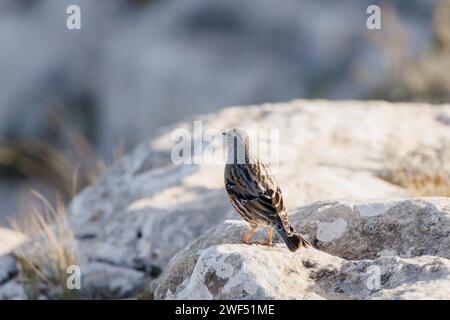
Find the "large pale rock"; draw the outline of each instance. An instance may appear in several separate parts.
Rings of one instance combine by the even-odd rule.
[[[233,244],[225,244],[209,247],[199,252],[187,251],[180,254],[185,258],[184,254],[194,254],[193,265],[184,265],[181,269],[176,265],[174,270],[171,265],[168,277],[164,278],[156,292],[156,298],[181,299],[240,299],[244,298],[251,299],[317,299],[322,297],[310,289],[314,284],[314,280],[310,276],[310,270],[303,265],[313,261],[321,261],[323,265],[328,265],[335,270],[340,266],[341,259],[313,249],[300,254],[292,254],[284,248],[265,248],[253,246]],[[172,274],[173,270],[183,271],[176,277]],[[193,271],[186,273],[184,269]],[[175,263],[180,257],[176,256]],[[179,284],[177,280],[183,280]]]
[[[350,259],[373,258],[395,249],[395,253],[403,257],[440,252],[442,257],[448,257],[446,234],[441,222],[447,221],[442,211],[446,205],[446,199],[438,199],[428,202],[379,202],[356,204],[352,202],[336,202],[340,199],[365,200],[408,197],[408,192],[379,178],[379,172],[386,167],[386,152],[392,150],[392,143],[399,143],[393,151],[402,154],[424,145],[434,147],[450,135],[450,127],[440,121],[442,114],[450,114],[449,105],[435,106],[420,104],[346,101],[340,102],[298,100],[289,103],[258,106],[228,108],[214,114],[201,116],[196,120],[202,120],[204,130],[211,128],[222,130],[233,127],[279,129],[279,165],[274,170],[282,188],[286,204],[292,214],[295,208],[304,207],[291,219],[323,250]],[[223,220],[237,217],[227,199],[223,186],[223,165],[206,164],[178,165],[171,162],[171,150],[177,143],[170,138],[173,130],[179,128],[193,129],[193,122],[183,122],[163,130],[155,137],[122,158],[94,185],[87,188],[76,197],[71,204],[72,220],[83,261],[104,262],[141,271],[151,278],[157,277],[173,256],[190,242]],[[381,239],[376,235],[380,229],[392,230]],[[351,243],[347,248],[336,240],[343,234],[342,242]],[[328,202],[305,206],[320,199]],[[433,218],[427,216],[428,212],[433,212]]]
[[[241,221],[228,221],[200,237],[173,258],[156,292],[156,298],[200,298],[230,299],[247,298],[252,299],[293,298],[297,299],[320,298],[372,298],[389,299],[450,298],[450,198],[422,198],[417,199],[370,202],[320,202],[301,208],[291,215],[291,220],[295,227],[318,248],[330,254],[320,253],[314,249],[303,250],[292,254],[281,243],[277,249],[254,246],[249,250],[247,245],[236,245],[245,233],[247,224]],[[367,283],[372,272],[379,272],[380,289]],[[254,234],[255,242],[265,237],[262,229]],[[309,272],[317,274],[326,273],[313,281]],[[294,268],[295,272],[287,272],[287,268]],[[311,265],[319,267],[311,272]],[[288,286],[293,285],[294,291]]]
[[[237,244],[239,233],[244,227],[244,223],[236,221],[227,221],[197,240],[173,258],[156,291],[156,299],[450,299],[450,260],[441,257],[426,256],[404,259],[392,256],[368,260],[349,261],[312,248],[300,250],[294,253],[289,252],[282,244],[270,249],[259,245]]]
[[[380,256],[399,256],[407,258],[416,256],[429,255],[442,257],[450,259],[450,198],[416,198],[416,199],[363,202],[346,202],[340,201],[316,203],[299,209],[297,214],[293,214],[291,220],[298,228],[307,234],[317,247],[329,253],[348,259],[373,259]]]

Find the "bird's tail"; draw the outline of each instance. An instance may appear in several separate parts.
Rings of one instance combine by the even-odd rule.
[[[286,244],[290,251],[294,252],[295,251],[301,247],[307,248],[312,246],[308,241],[298,234],[292,226],[289,226],[289,232],[286,231],[284,227],[280,226],[282,227],[276,228],[278,234],[279,234]]]

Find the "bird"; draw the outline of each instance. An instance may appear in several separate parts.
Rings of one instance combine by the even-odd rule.
[[[225,137],[227,156],[224,172],[224,176],[225,188],[227,192],[230,203],[241,217],[250,224],[250,230],[243,239],[242,243],[250,243],[249,240],[256,229],[261,225],[269,228],[269,237],[268,241],[261,244],[272,246],[273,228],[286,243],[289,250],[293,252],[302,247],[313,247],[310,243],[296,232],[288,220],[288,213],[284,205],[281,190],[275,178],[266,164],[258,160],[251,148],[248,134],[245,130],[235,128],[229,129],[222,133]]]

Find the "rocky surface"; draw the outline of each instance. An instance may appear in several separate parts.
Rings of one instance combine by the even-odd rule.
[[[297,214],[292,216],[292,220],[301,230],[310,235],[318,248],[332,254],[348,259],[373,259],[380,256],[389,255],[407,258],[424,255],[437,256],[450,259],[450,198],[418,198],[420,199],[392,200],[354,203],[350,202],[321,202],[299,209]]]
[[[314,249],[305,249],[293,254],[282,247],[268,248],[238,244],[224,244],[209,247],[198,252],[188,249],[175,257],[167,275],[156,291],[156,299],[448,299],[450,295],[450,261],[439,257],[425,256],[412,259],[404,259],[392,256],[368,260],[348,261]],[[192,253],[197,259],[187,258]]]
[[[450,299],[450,198],[432,198],[379,202],[346,203],[342,202],[319,203],[303,208],[291,215],[292,223],[319,249],[304,249],[291,254],[282,243],[271,249],[256,244],[251,246],[239,244],[248,226],[242,221],[227,221],[199,238],[173,258],[156,292],[156,299],[314,299],[345,299],[349,298],[368,299]],[[264,239],[262,230],[255,235],[255,241]]]
[[[209,261],[216,255],[232,260],[233,270],[246,272],[248,263],[264,268],[272,252],[280,257],[274,275],[281,274],[291,266],[290,260],[295,259],[295,272],[314,288],[302,286],[297,291],[288,284],[260,283],[258,279],[248,284],[257,290],[244,297],[333,298],[332,292],[319,290],[329,281],[337,288],[338,284],[343,288],[336,297],[376,298],[378,293],[356,288],[358,281],[365,278],[354,271],[374,265],[382,265],[388,269],[403,265],[412,267],[393,272],[388,281],[386,277],[381,298],[401,298],[428,295],[429,283],[445,284],[449,255],[449,198],[431,198],[409,199],[407,190],[387,182],[378,176],[389,160],[385,154],[405,154],[422,146],[434,147],[450,136],[450,126],[440,119],[450,114],[450,105],[437,105],[350,101],[337,102],[297,100],[289,103],[230,108],[195,119],[203,121],[204,130],[211,128],[222,130],[233,127],[279,129],[279,162],[274,171],[280,183],[292,221],[319,249],[290,255],[282,245],[276,248],[248,247],[237,245],[245,230],[244,222],[228,222],[222,226],[224,219],[239,219],[228,202],[223,186],[223,164],[173,164],[170,153],[176,144],[170,137],[175,128],[193,129],[193,123],[188,121],[169,127],[122,158],[95,184],[87,188],[74,198],[70,206],[71,222],[77,239],[80,263],[86,274],[83,291],[86,297],[110,297],[125,298],[152,292],[159,285],[156,298],[183,297],[193,288],[201,286],[201,267],[197,261],[199,255]],[[321,280],[314,280],[309,271],[303,270],[300,263],[307,257],[320,270],[330,264],[339,270],[335,279],[328,276]],[[202,293],[210,297],[240,297],[238,287],[229,286],[225,293],[220,286],[224,281],[218,279],[217,289]],[[411,292],[405,293],[401,283],[403,278],[411,275]],[[245,260],[242,253],[254,248],[258,251],[251,255],[253,260]],[[423,274],[416,271],[428,265],[437,265]],[[433,293],[433,297],[446,294],[444,289]],[[345,288],[347,275],[354,283]],[[192,278],[190,273],[196,268],[198,276]],[[180,289],[175,290],[172,284],[180,284]],[[16,279],[7,281],[11,286]],[[117,280],[108,283],[111,277]]]
[[[25,237],[17,232],[14,231],[9,229],[0,227],[0,256],[6,254],[22,243],[25,239]]]

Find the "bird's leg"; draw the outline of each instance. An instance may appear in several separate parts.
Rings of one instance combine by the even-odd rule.
[[[269,245],[271,246],[273,245],[272,240],[273,234],[273,230],[272,226],[269,226]]]
[[[273,239],[273,230],[272,226],[269,226],[269,237],[268,241],[267,241],[262,242],[259,244],[269,246],[273,246],[272,237]]]
[[[251,226],[251,230],[248,233],[244,238],[242,241],[242,243],[248,243],[248,241],[254,232],[257,228],[257,224],[256,226]]]

